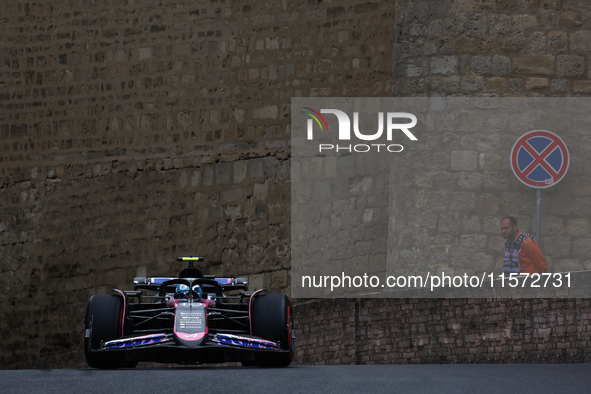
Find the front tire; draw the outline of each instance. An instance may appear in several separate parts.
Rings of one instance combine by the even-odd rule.
[[[281,294],[265,294],[255,298],[252,307],[252,335],[268,340],[280,343],[281,350],[289,350],[289,353],[276,354],[258,353],[255,355],[256,365],[267,367],[285,367],[291,364],[293,359],[294,347],[294,343],[291,335],[293,328],[292,307],[288,297]]]
[[[102,369],[114,369],[123,366],[125,359],[124,355],[113,353],[99,353],[91,352],[90,349],[96,350],[100,349],[102,341],[109,341],[120,337],[122,333],[122,324],[123,298],[112,294],[99,294],[91,297],[87,306],[85,320],[85,331],[91,328],[90,339],[85,336],[84,340],[85,356],[87,363],[90,367]]]

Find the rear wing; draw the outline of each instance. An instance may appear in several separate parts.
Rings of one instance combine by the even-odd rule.
[[[213,280],[219,283],[222,287],[224,291],[243,290],[248,290],[248,278],[217,278],[213,275],[204,275],[203,278]],[[171,277],[135,277],[133,281],[134,283],[134,290],[142,289],[154,291],[158,291],[163,282],[179,278]],[[216,293],[216,287],[211,285],[203,284],[202,287],[203,292],[208,293]],[[173,285],[166,289],[166,293],[175,293],[175,286]]]

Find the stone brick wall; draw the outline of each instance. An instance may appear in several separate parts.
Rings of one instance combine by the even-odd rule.
[[[587,299],[411,299],[379,299],[324,300],[298,304],[298,362],[310,364],[423,363],[474,362],[485,363],[588,362],[590,304]],[[588,96],[590,51],[585,39],[590,30],[589,3],[581,1],[494,1],[465,0],[432,2],[426,1],[400,0],[396,4],[393,81],[395,96]],[[499,262],[499,255],[493,253],[503,241],[497,232],[498,218],[508,214],[517,215],[524,230],[532,231],[535,227],[535,198],[532,191],[514,179],[508,164],[496,151],[509,151],[508,142],[467,131],[463,133],[434,136],[416,156],[423,159],[423,167],[415,160],[401,181],[408,181],[408,192],[400,209],[410,218],[400,228],[420,235],[421,263],[437,262],[448,271],[467,258],[493,269]],[[586,188],[587,172],[576,159],[571,165],[569,180],[543,192],[542,235],[554,271],[588,269],[589,206],[591,194]],[[569,146],[578,158],[588,158],[586,126],[580,126]],[[437,261],[438,247],[456,247],[455,256]],[[472,241],[482,242],[481,254],[463,255],[461,245],[473,249]],[[461,215],[453,210],[452,202],[462,209],[471,204],[473,211]],[[435,217],[429,204],[440,204]]]
[[[591,189],[587,186],[591,181],[587,169],[589,165],[589,140],[586,123],[591,101],[585,98],[544,101],[535,100],[545,110],[531,111],[525,107],[526,100],[505,99],[496,101],[480,98],[466,100],[447,100],[449,109],[433,115],[435,126],[421,137],[420,144],[412,145],[404,157],[397,158],[397,171],[391,205],[396,207],[393,221],[396,227],[390,243],[391,260],[403,269],[436,272],[502,272],[504,238],[500,234],[500,219],[508,214],[517,218],[519,229],[526,233],[536,234],[536,191],[520,182],[511,169],[509,156],[513,146],[520,136],[531,130],[554,130],[567,145],[570,153],[570,166],[564,178],[559,183],[541,191],[541,246],[552,272],[580,271],[591,268],[588,251],[589,239],[589,218],[591,203]],[[586,105],[577,108],[577,101]]]
[[[409,364],[432,363],[533,363],[556,362],[590,362],[589,346],[591,339],[591,302],[587,299],[524,299],[518,300],[466,299],[336,299],[309,302],[296,305],[298,345],[296,361],[301,364]]]
[[[552,272],[587,270],[591,268],[589,257],[591,190],[586,186],[590,180],[588,175],[589,139],[586,113],[575,117],[549,112],[535,120],[520,122],[504,113],[487,117],[470,116],[444,119],[436,123],[436,132],[422,138],[422,142],[405,160],[403,173],[398,180],[400,213],[396,220],[401,235],[395,239],[396,245],[405,245],[397,259],[416,260],[437,270],[471,266],[477,271],[499,269],[502,264],[502,242],[497,223],[506,215],[516,216],[521,231],[534,233],[536,225],[535,192],[517,180],[510,168],[509,153],[518,136],[536,128],[557,132],[565,141],[572,155],[569,170],[562,183],[542,191],[541,249],[547,255]],[[484,1],[470,0],[430,2],[408,0],[397,2],[397,35],[395,49],[395,96],[470,96],[493,97],[522,96],[588,96],[590,50],[585,39],[591,32],[590,5],[580,1]]]
[[[0,299],[0,332],[4,345],[0,351],[0,366],[28,361],[80,348],[85,303],[91,294],[129,287],[134,275],[175,273],[180,267],[170,259],[178,255],[197,254],[205,257],[204,270],[220,275],[249,275],[252,286],[289,293],[289,238],[290,98],[294,96],[391,96],[393,4],[387,1],[299,2],[256,2],[223,0],[115,2],[95,0],[44,1],[13,1],[0,4]]]
[[[590,305],[587,299],[369,299],[313,301],[296,305],[299,327],[298,362],[319,364],[424,363],[475,362],[484,363],[588,362],[590,332],[589,319]],[[487,1],[467,0],[434,2],[403,0],[396,2],[394,65],[394,95],[401,96],[587,96],[589,51],[584,39],[589,29],[589,4],[581,1]],[[507,163],[487,152],[488,148],[508,150],[503,142],[466,132],[432,139],[429,146],[443,149],[435,153],[427,149],[421,153],[428,168],[408,171],[410,188],[403,211],[417,220],[405,222],[403,229],[414,223],[417,231],[427,235],[427,249],[450,233],[441,227],[452,223],[454,240],[450,246],[484,237],[483,249],[494,250],[498,219],[505,214],[519,215],[524,229],[533,229],[535,199],[524,195],[532,190],[515,183]],[[544,192],[542,228],[548,251],[562,250],[562,255],[572,255],[562,261],[554,261],[553,271],[588,269],[588,253],[580,246],[588,244],[588,211],[590,192],[581,188],[587,179],[587,171],[575,163],[572,179],[560,188]],[[570,145],[579,157],[588,157],[586,128],[582,127]],[[473,215],[458,215],[450,210],[450,199],[459,198],[457,204],[465,206],[462,196],[475,203]],[[429,222],[428,201],[445,205],[436,219]],[[489,267],[496,266],[499,256],[488,255]],[[420,260],[426,264],[431,256],[426,252]],[[515,189],[511,195],[503,194],[504,188]],[[457,195],[449,194],[444,185],[449,185]],[[453,268],[452,258],[442,264]]]
[[[475,96],[567,96],[589,95],[590,90],[588,70],[589,66],[591,25],[588,2],[579,0],[541,0],[523,1],[501,0],[465,0],[432,2],[409,0],[397,1],[397,14],[395,64],[395,94],[403,96],[447,96],[452,95]]]

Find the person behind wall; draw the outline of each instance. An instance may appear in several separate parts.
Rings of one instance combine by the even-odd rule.
[[[510,215],[501,219],[500,225],[502,234],[505,239],[504,252],[505,250],[503,269],[506,277],[511,273],[524,274],[544,273],[548,271],[548,264],[533,236],[529,234],[522,233],[518,228],[516,219]]]

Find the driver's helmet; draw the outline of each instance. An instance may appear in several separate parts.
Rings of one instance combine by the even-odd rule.
[[[178,299],[189,298],[190,291],[189,290],[189,286],[185,284],[178,284],[176,288],[175,295],[175,299]],[[194,285],[192,289],[198,294],[199,298],[202,298],[202,290],[200,286],[198,285]]]

